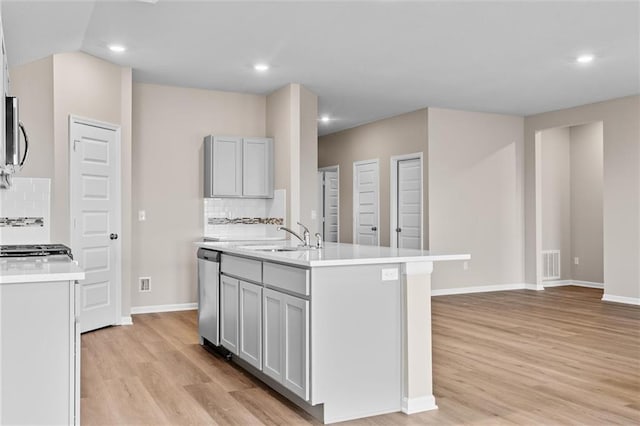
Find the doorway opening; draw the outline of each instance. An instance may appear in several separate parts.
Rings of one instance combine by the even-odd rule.
[[[603,250],[603,121],[546,129],[535,134],[536,240],[536,283],[539,290],[545,287],[572,285],[599,288],[604,288]]]

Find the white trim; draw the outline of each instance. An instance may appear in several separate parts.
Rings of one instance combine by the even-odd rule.
[[[398,155],[390,157],[390,227],[389,227],[391,247],[397,247],[398,243],[397,238],[397,232],[394,231],[398,227],[397,210],[397,192],[398,162],[403,160],[420,159],[420,247],[422,250],[424,246],[423,236],[425,231],[424,226],[424,173],[423,152],[418,153]]]
[[[604,283],[591,282],[585,281],[575,280],[571,280],[571,285],[583,287],[600,289],[604,289]]]
[[[144,314],[149,313],[172,312],[178,311],[197,310],[198,306],[197,302],[192,303],[174,304],[160,305],[140,306],[131,308],[131,314]]]
[[[318,169],[319,172],[330,171],[335,171],[337,174],[338,187],[337,208],[337,243],[341,242],[340,241],[340,165],[336,165],[332,166],[323,167]],[[323,210],[322,215],[324,219],[324,212]],[[323,237],[324,239],[324,234]]]
[[[129,325],[133,325],[133,321],[131,316],[122,316],[120,321],[119,325],[124,326]]]
[[[411,414],[438,409],[435,399],[433,395],[429,395],[416,398],[402,398],[402,404],[401,409],[403,413],[410,415]]]
[[[353,174],[352,179],[353,183],[352,196],[352,226],[353,230],[352,235],[352,240],[353,244],[359,244],[356,239],[357,233],[356,219],[357,215],[356,206],[358,205],[357,192],[357,183],[356,174],[357,166],[365,164],[374,163],[377,165],[377,189],[376,193],[377,215],[377,246],[380,246],[380,240],[381,242],[380,233],[380,167],[379,158],[356,161],[353,162]]]
[[[530,290],[543,290],[543,288],[538,288],[536,284],[520,283],[510,284],[492,285],[484,286],[462,287],[447,289],[440,289],[432,290],[431,295],[436,296],[463,294],[490,292],[516,290],[521,290],[525,289]]]
[[[73,222],[74,205],[73,190],[74,163],[72,160],[74,140],[75,140],[74,124],[86,125],[114,131],[116,148],[115,157],[116,157],[115,174],[114,180],[118,195],[115,201],[115,233],[119,234],[121,238],[115,240],[116,248],[116,252],[115,267],[116,271],[115,306],[116,310],[113,324],[117,324],[118,318],[122,318],[122,307],[121,305],[122,293],[122,199],[121,140],[121,126],[116,124],[92,119],[71,114],[70,113],[68,121],[68,134],[69,146],[68,144],[69,178],[68,186],[69,192],[69,207],[70,211],[69,220],[69,239],[72,251],[74,251],[73,243],[74,239],[73,234],[74,229]],[[81,317],[81,311],[77,314]]]
[[[617,296],[608,294],[604,294],[602,298],[602,301],[608,302],[612,302],[625,304],[636,305],[640,305],[640,298],[629,297],[623,296]]]
[[[590,288],[603,289],[605,284],[601,283],[591,282],[586,281],[572,280],[552,280],[550,281],[544,281],[543,284],[544,287],[574,286],[585,287]]]

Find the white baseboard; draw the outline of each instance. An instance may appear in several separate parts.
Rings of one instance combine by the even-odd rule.
[[[456,288],[432,290],[431,295],[436,296],[462,294],[477,293],[488,292],[503,291],[527,289],[534,290],[544,290],[542,289],[538,289],[535,284],[516,283],[512,284],[491,285],[485,286],[463,287]]]
[[[640,298],[636,298],[623,296],[617,296],[608,294],[604,294],[602,298],[603,301],[620,303],[627,304],[636,305],[640,305]]]
[[[425,411],[434,410],[438,408],[435,399],[433,395],[430,395],[417,398],[402,398],[402,405],[401,409],[403,413],[412,414]]]
[[[605,284],[599,283],[586,281],[574,280],[554,280],[552,281],[544,281],[543,284],[544,287],[572,286],[576,286],[592,288],[603,289]]]
[[[157,305],[132,307],[131,310],[131,314],[140,314],[151,313],[168,312],[192,310],[197,309],[198,305],[197,303],[185,303],[181,304]]]
[[[122,316],[119,325],[133,325],[132,317],[130,316]]]

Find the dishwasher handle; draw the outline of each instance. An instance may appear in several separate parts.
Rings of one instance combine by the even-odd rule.
[[[220,252],[206,249],[204,248],[199,248],[197,254],[198,259],[202,259],[208,261],[220,263]]]

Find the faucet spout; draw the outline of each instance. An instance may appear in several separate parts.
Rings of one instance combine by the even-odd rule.
[[[304,240],[299,234],[292,230],[288,228],[283,226],[280,226],[276,229],[279,231],[281,230],[289,233],[294,236],[304,244],[305,242]]]
[[[279,226],[276,230],[282,230],[287,232],[291,234],[297,238],[302,242],[302,246],[305,247],[310,247],[310,233],[307,227],[298,221],[297,223],[304,229],[303,236],[301,236],[297,233],[288,228],[283,226]]]

